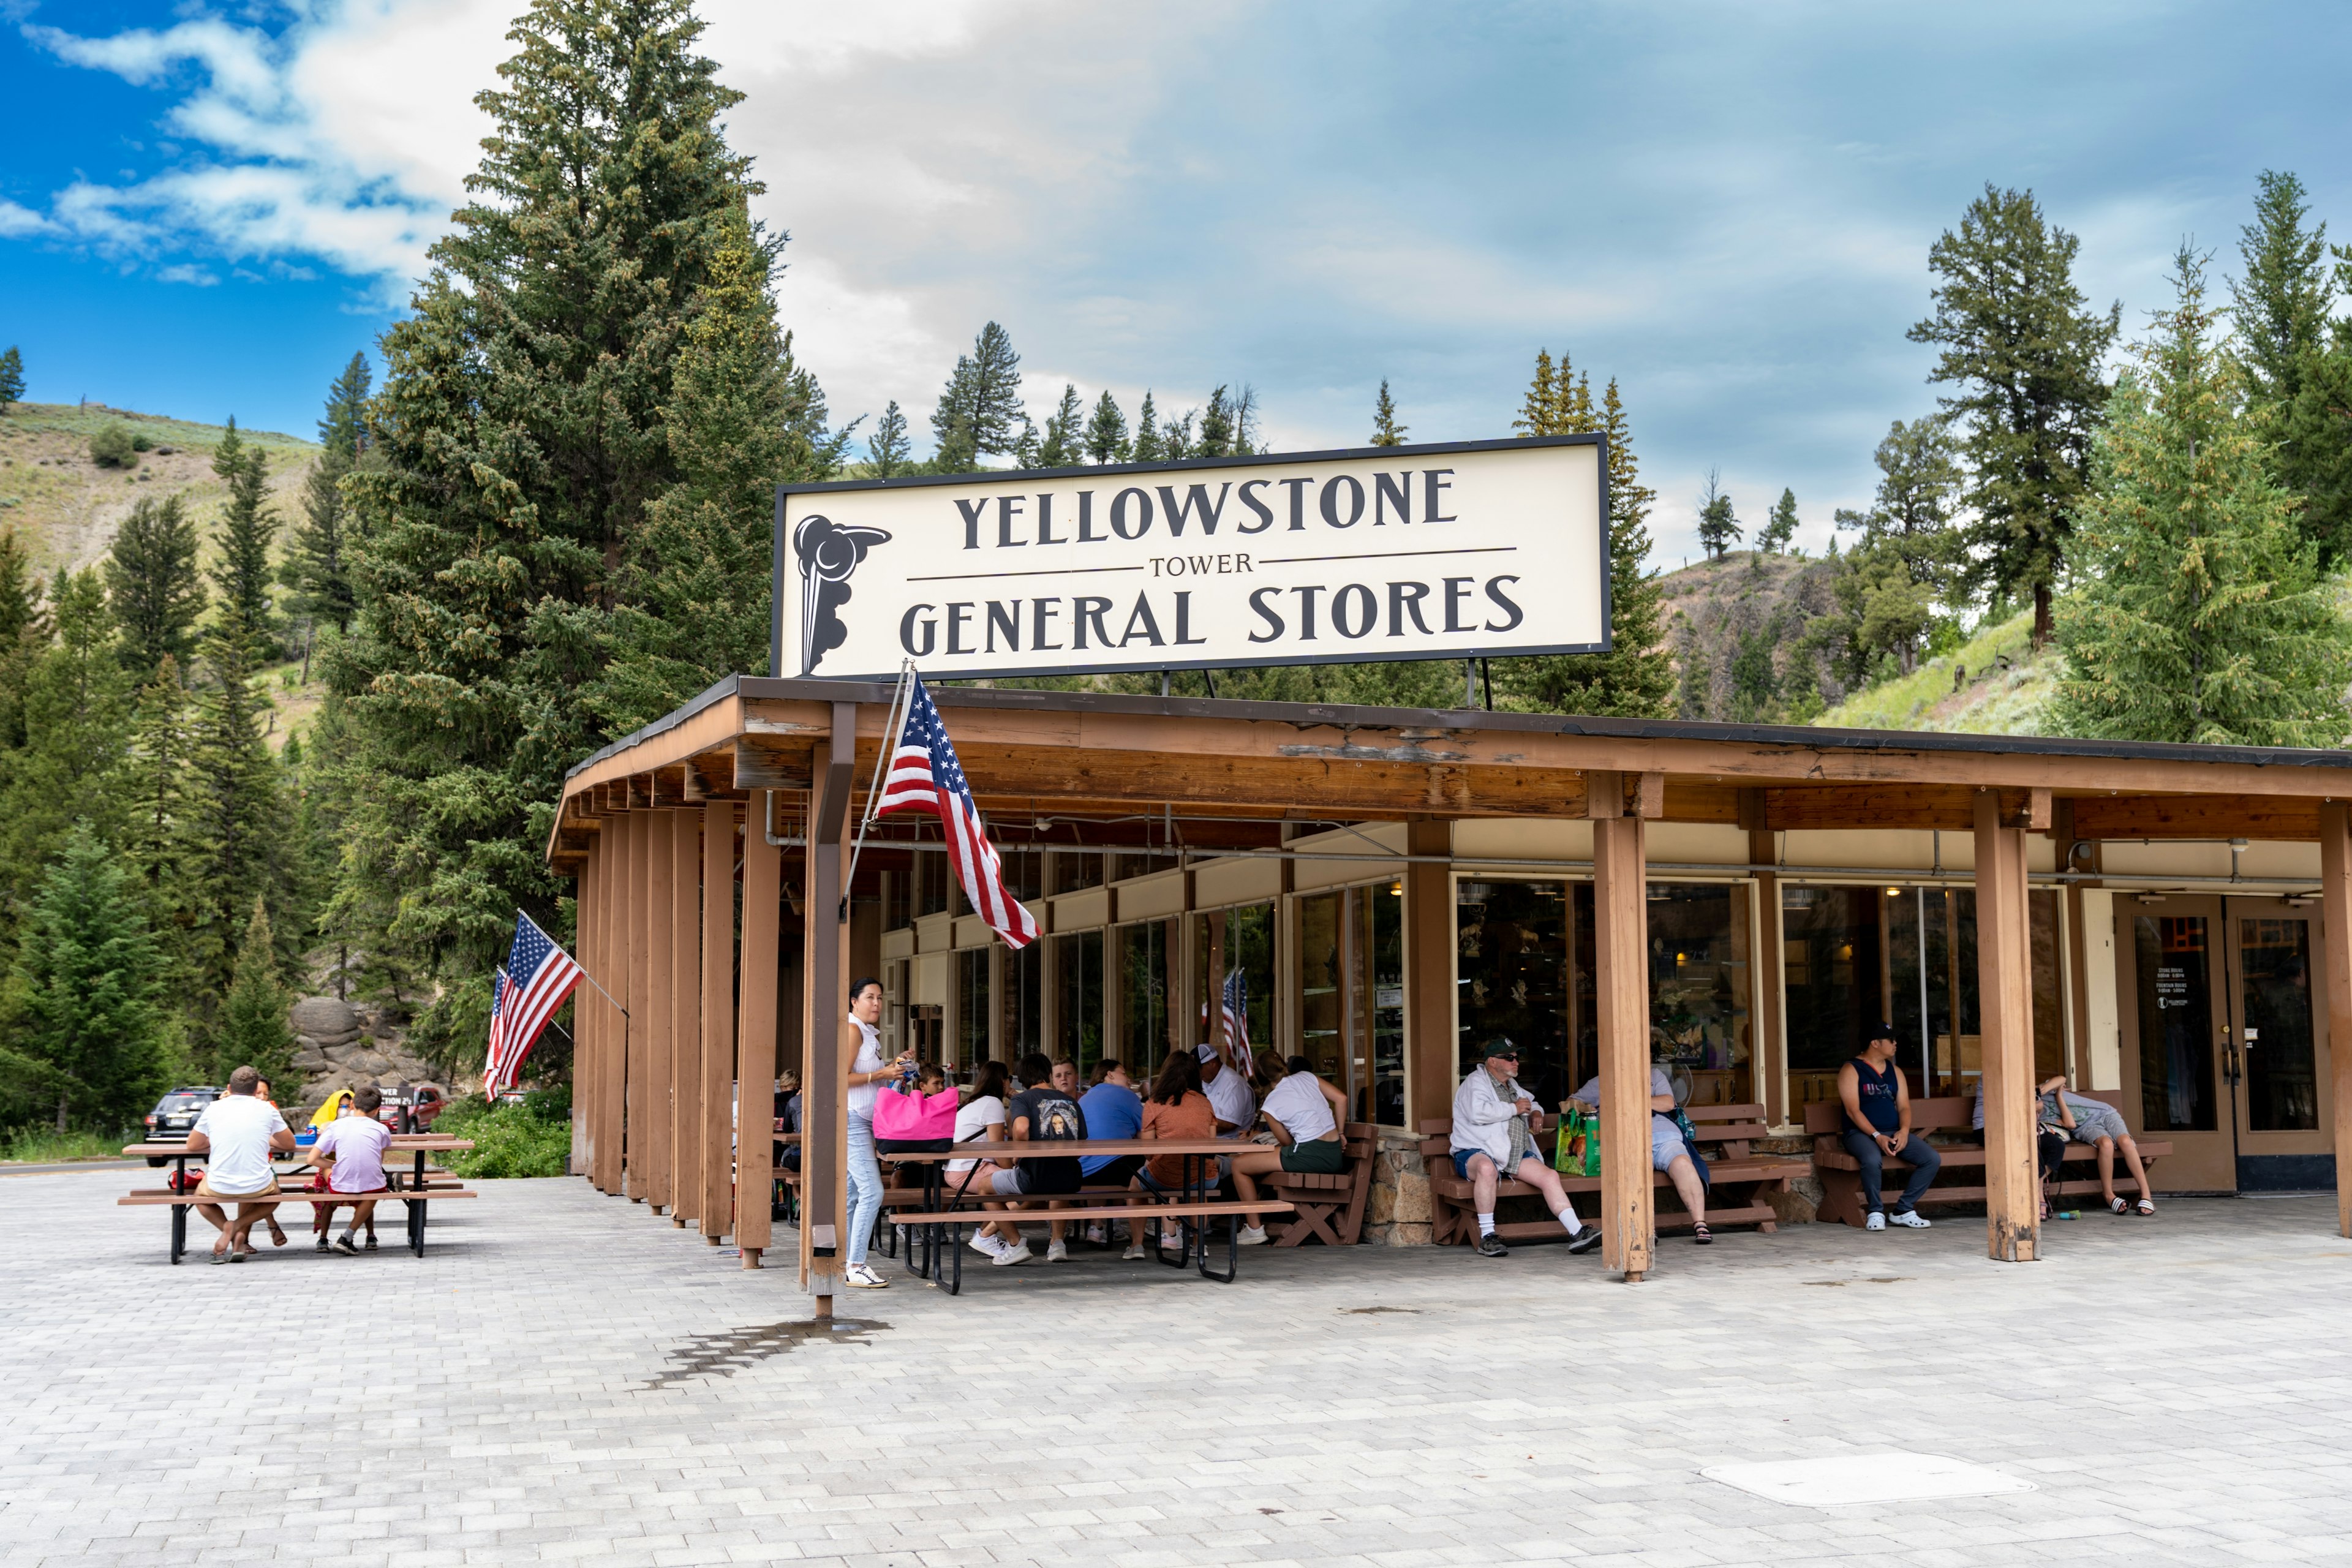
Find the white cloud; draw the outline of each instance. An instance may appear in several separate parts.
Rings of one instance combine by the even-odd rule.
[[[215,287],[219,281],[217,277],[195,266],[185,264],[172,264],[158,268],[154,275],[161,281],[184,284],[202,288]]]
[[[0,198],[0,237],[16,237],[53,232],[54,225],[40,214],[5,198]]]

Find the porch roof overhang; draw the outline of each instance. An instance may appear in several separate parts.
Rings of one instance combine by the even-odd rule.
[[[983,811],[1049,811],[1057,816],[1131,816],[1140,809],[1310,820],[1617,816],[1619,806],[1591,799],[1593,774],[1646,778],[1663,787],[1637,792],[1643,816],[1768,830],[1815,828],[1971,828],[1979,793],[2000,792],[2003,820],[2084,839],[2191,838],[2316,839],[2322,802],[2352,800],[2352,752],[1660,721],[945,687],[932,689]],[[604,816],[616,811],[744,797],[753,789],[808,790],[815,747],[831,742],[835,704],[856,704],[856,779],[867,778],[884,738],[890,684],[731,676],[663,719],[602,749],[570,770],[546,850],[551,866],[572,869]]]

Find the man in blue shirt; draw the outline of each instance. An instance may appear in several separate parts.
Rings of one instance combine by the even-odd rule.
[[[1107,1060],[1099,1065],[1100,1080],[1079,1100],[1090,1140],[1132,1140],[1139,1137],[1143,1106],[1122,1063]],[[1147,1156],[1086,1156],[1080,1163],[1081,1176],[1087,1184],[1125,1187],[1145,1163]],[[1099,1245],[1107,1244],[1107,1234],[1100,1221],[1087,1226],[1087,1241]]]
[[[1867,1230],[1884,1230],[1889,1222],[1909,1228],[1927,1228],[1931,1223],[1915,1210],[1940,1168],[1940,1155],[1912,1130],[1907,1081],[1895,1059],[1898,1048],[1893,1024],[1881,1022],[1862,1054],[1844,1064],[1839,1073],[1839,1093],[1847,1120],[1841,1139],[1858,1166]],[[1907,1162],[1913,1170],[1891,1217],[1883,1209],[1883,1166],[1887,1158]]]

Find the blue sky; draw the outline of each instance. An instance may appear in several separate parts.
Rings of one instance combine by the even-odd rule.
[[[2031,187],[2083,243],[2081,282],[2097,302],[2121,298],[2129,331],[2163,300],[2168,255],[2190,237],[2229,272],[2260,169],[2295,170],[2340,238],[2352,238],[2352,169],[2340,110],[2352,11],[2331,5],[1439,5],[1101,6],[1016,0],[866,0],[859,5],[713,1],[707,47],[747,97],[729,126],[770,185],[761,215],[793,234],[779,302],[839,415],[902,403],[919,431],[954,355],[992,316],[1013,332],[1039,418],[1066,381],[1185,408],[1223,380],[1255,384],[1277,447],[1358,444],[1384,375],[1416,440],[1504,435],[1538,345],[1621,382],[1657,509],[1658,563],[1689,554],[1695,496],[1713,466],[1749,521],[1790,485],[1817,550],[1833,508],[1866,502],[1886,424],[1930,409],[1929,352],[1903,337],[1927,305],[1927,247],[1987,182]],[[346,0],[293,6],[0,0],[0,79],[15,129],[0,174],[0,342],[23,345],[33,395],[307,431],[334,370],[392,321],[474,157],[473,93],[492,80],[513,0]]]

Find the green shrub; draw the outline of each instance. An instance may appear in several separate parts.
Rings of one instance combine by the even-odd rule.
[[[130,429],[120,422],[104,426],[89,438],[89,449],[92,461],[100,468],[127,468],[135,466],[137,459],[134,439]]]
[[[47,1127],[29,1127],[19,1129],[0,1141],[0,1163],[54,1163],[62,1162],[121,1158],[121,1149],[134,1139],[125,1132],[110,1138],[86,1130],[59,1134]]]
[[[155,443],[152,436],[143,431],[134,431],[131,435],[131,444],[134,450],[142,453],[154,449]]]
[[[522,1104],[491,1104],[478,1096],[457,1101],[434,1121],[434,1131],[474,1141],[476,1149],[447,1155],[446,1165],[456,1174],[469,1179],[551,1177],[566,1174],[571,1147],[568,1089],[543,1093],[535,1090]],[[560,1102],[561,1114],[551,1113]]]

